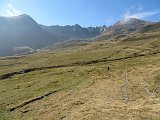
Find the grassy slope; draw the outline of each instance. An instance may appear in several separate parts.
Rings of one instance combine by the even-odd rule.
[[[87,61],[106,58],[110,59],[121,58],[129,56],[134,56],[138,54],[144,54],[144,56],[118,61],[103,62],[87,65],[80,65],[68,67],[42,70],[35,71],[28,73],[14,76],[5,80],[0,80],[0,119],[25,119],[64,119],[68,120],[75,119],[84,119],[88,120],[105,119],[133,119],[138,120],[144,119],[148,120],[153,119],[158,120],[160,115],[160,75],[160,54],[158,53],[160,50],[160,40],[159,36],[153,37],[138,36],[136,39],[127,39],[115,41],[103,41],[91,42],[83,46],[72,46],[72,48],[66,48],[56,52],[34,54],[18,58],[4,59],[0,59],[0,75],[29,68],[67,64],[79,61]],[[11,112],[9,110],[14,107],[36,97],[41,96],[55,90],[61,90],[44,98],[30,103]],[[159,54],[147,55],[153,52]],[[110,69],[108,72],[108,65]]]

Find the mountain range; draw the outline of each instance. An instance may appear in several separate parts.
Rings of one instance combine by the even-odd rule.
[[[16,54],[22,51],[33,50],[40,49],[48,46],[51,45],[69,40],[83,40],[92,38],[112,38],[121,35],[129,34],[135,32],[147,32],[160,30],[160,22],[150,22],[137,19],[133,18],[125,20],[118,21],[118,22],[111,26],[107,27],[105,25],[97,27],[82,27],[78,24],[74,25],[61,26],[57,25],[51,26],[47,26],[39,24],[32,18],[28,15],[23,14],[23,15],[16,16],[12,17],[0,17],[0,43],[1,41],[0,48],[0,56],[7,56]]]
[[[81,26],[77,24],[75,25],[69,26],[71,25],[63,26],[56,25],[54,26],[48,26],[40,25],[43,29],[47,31],[53,35],[56,35],[62,38],[59,39],[63,40],[70,39],[74,40],[72,39],[85,39],[94,37],[100,34],[108,28],[104,25],[105,26],[95,27],[90,27],[84,28],[86,27],[81,27]]]

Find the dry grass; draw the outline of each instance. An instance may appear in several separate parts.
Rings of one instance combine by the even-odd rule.
[[[56,68],[34,71],[29,73],[17,75],[7,79],[0,81],[0,119],[5,120],[5,119],[18,120],[98,120],[159,120],[160,118],[160,77],[160,54],[151,54],[153,55],[137,57],[129,59],[124,59],[121,61],[109,61],[97,63],[96,64],[84,65],[61,68]],[[159,37],[153,38],[146,41],[146,40],[142,38],[134,41],[120,40],[119,42],[115,41],[103,41],[93,42],[84,46],[82,46],[77,49],[71,48],[51,53],[43,53],[27,56],[17,59],[0,59],[0,73],[1,75],[9,72],[22,70],[28,68],[57,65],[60,64],[66,64],[78,61],[85,61],[97,59],[102,59],[108,56],[110,59],[130,56],[134,56],[136,54],[146,54],[159,51],[160,49]],[[43,98],[39,100],[35,100],[12,111],[9,111],[9,109],[22,104],[26,101],[31,100],[35,98]],[[46,94],[56,90],[60,90],[52,94]],[[38,97],[43,96],[45,97]]]

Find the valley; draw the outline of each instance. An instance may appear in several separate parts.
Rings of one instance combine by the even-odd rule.
[[[105,34],[97,39],[90,40],[82,42],[74,42],[59,45],[58,49],[21,56],[1,57],[0,60],[0,119],[5,120],[59,120],[139,120],[160,120],[160,41],[160,35],[158,30],[154,31],[149,30],[148,32],[142,33],[136,31],[119,38],[119,34],[111,38]]]

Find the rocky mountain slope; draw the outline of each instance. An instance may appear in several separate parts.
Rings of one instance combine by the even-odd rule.
[[[94,37],[99,35],[107,29],[108,28],[104,25],[105,26],[95,27],[90,27],[84,28],[86,27],[81,27],[81,26],[77,24],[75,25],[69,26],[71,25],[63,26],[56,25],[54,26],[48,26],[40,25],[41,27],[50,33],[54,35],[58,35],[59,36],[61,40],[66,39],[66,40],[71,39],[85,39]]]
[[[146,26],[142,28],[139,32],[153,32],[160,31],[160,22],[156,22],[158,23],[153,23]]]

